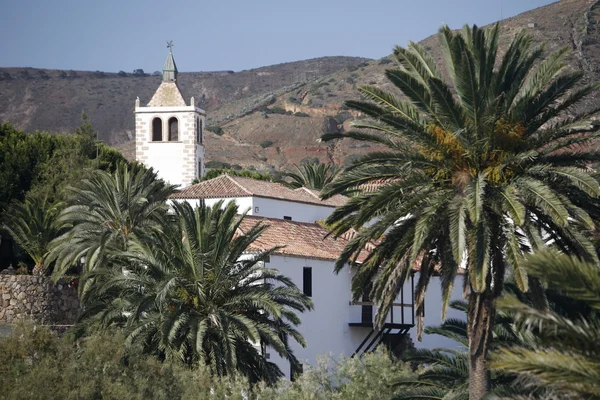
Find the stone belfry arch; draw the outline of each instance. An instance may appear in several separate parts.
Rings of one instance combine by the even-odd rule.
[[[172,42],[168,42],[169,52],[163,69],[162,82],[153,96],[146,106],[141,106],[139,96],[135,103],[135,124],[136,160],[157,171],[160,178],[170,183],[184,187],[190,185],[194,179],[203,177],[205,173],[204,161],[205,157],[204,138],[204,129],[206,125],[206,112],[195,105],[194,96],[187,105],[177,84],[178,71],[173,55]]]

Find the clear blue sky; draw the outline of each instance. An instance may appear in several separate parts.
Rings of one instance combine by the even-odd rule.
[[[166,55],[166,40],[174,40],[174,56],[181,71],[240,70],[316,57],[340,55],[379,58],[390,53],[395,44],[403,45],[410,40],[418,41],[434,33],[443,22],[456,29],[466,23],[488,24],[499,19],[501,14],[505,17],[548,4],[551,0],[360,0],[218,0],[214,1],[196,0],[0,0],[0,67],[28,67],[116,72],[122,70],[130,72],[139,67],[148,72],[161,69]]]

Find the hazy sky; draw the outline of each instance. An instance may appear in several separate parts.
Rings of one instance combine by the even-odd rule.
[[[456,29],[466,23],[486,24],[530,9],[549,4],[552,0],[423,0],[417,1],[395,0],[254,0],[218,0],[214,1],[194,0],[0,0],[0,67],[32,67],[58,69],[117,71],[122,70],[129,72],[142,67],[147,73],[161,69],[167,53],[166,40],[173,40],[175,58],[180,71],[239,70],[315,57],[340,55],[379,58],[391,53],[394,44],[402,45],[411,40],[418,41],[434,33],[443,22]]]

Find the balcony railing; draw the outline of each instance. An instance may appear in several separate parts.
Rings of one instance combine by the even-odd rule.
[[[412,277],[404,284],[386,316],[384,327],[402,328],[415,326],[414,286],[414,278]],[[351,301],[349,304],[349,325],[360,327],[373,327],[375,316],[377,313],[377,307],[372,301]]]

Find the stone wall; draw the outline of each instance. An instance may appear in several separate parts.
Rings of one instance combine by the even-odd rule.
[[[66,282],[61,280],[54,284],[48,277],[25,275],[0,275],[0,323],[13,323],[19,320],[30,320],[49,325],[69,325],[74,323],[79,311],[79,304],[76,287],[72,287]]]

